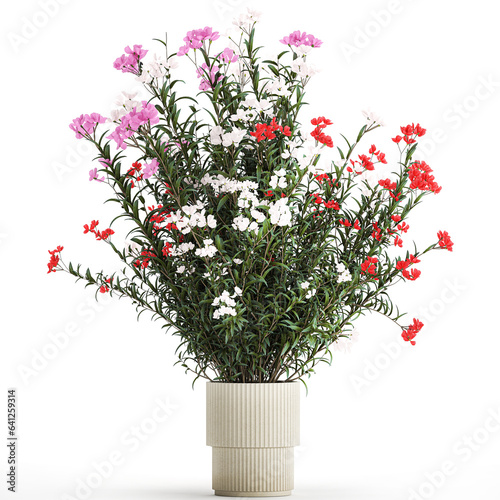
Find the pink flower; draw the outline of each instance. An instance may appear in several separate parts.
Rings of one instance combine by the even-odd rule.
[[[206,28],[189,31],[187,33],[183,40],[187,43],[179,49],[177,55],[180,56],[186,55],[190,49],[199,49],[203,46],[203,42],[206,40],[213,41],[217,40],[220,36],[218,32],[213,32],[212,28],[208,27],[204,27]]]
[[[197,74],[198,78],[202,78],[200,84],[199,89],[204,91],[214,88],[216,84],[224,78],[220,75],[216,81],[216,76],[220,69],[218,65],[213,65],[211,69],[205,62],[197,70]]]
[[[159,119],[158,112],[154,105],[145,101],[141,102],[142,107],[138,112],[136,106],[134,108],[120,119],[120,123],[112,133],[106,138],[115,140],[118,148],[125,149],[128,147],[125,141],[137,132],[140,126],[144,125],[149,122],[152,125],[159,123]]]
[[[96,168],[89,170],[89,181],[95,180],[101,182],[103,182],[105,178],[103,175],[100,179],[98,176],[97,172],[97,168]]]
[[[75,118],[69,126],[70,129],[74,131],[77,139],[80,139],[87,135],[93,134],[97,125],[97,124],[106,122],[106,118],[98,113],[93,113],[90,115],[86,114],[79,117]]]
[[[299,47],[299,46],[304,45],[314,47],[320,47],[323,42],[312,35],[304,32],[302,33],[298,30],[293,32],[288,36],[285,36],[280,42],[287,45]]]
[[[229,48],[225,48],[223,52],[217,57],[224,62],[229,63],[233,63],[237,61],[239,57],[233,50]]]
[[[144,164],[143,177],[146,179],[150,178],[153,175],[157,173],[159,166],[159,164],[156,158],[153,158],[149,164],[147,163]]]
[[[126,52],[114,61],[113,65],[115,69],[120,70],[125,73],[130,72],[130,73],[139,74],[139,69],[138,64],[141,59],[147,54],[148,50],[142,49],[142,45],[134,45],[132,49],[128,46],[123,50]]]

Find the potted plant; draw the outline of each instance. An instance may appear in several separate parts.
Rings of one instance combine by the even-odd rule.
[[[403,339],[412,344],[423,325],[418,319],[401,325],[399,312],[393,305],[387,289],[398,282],[417,280],[421,272],[415,267],[425,253],[437,249],[453,250],[448,232],[438,231],[436,241],[422,251],[401,255],[402,239],[407,237],[409,214],[425,195],[441,191],[428,164],[415,158],[419,138],[427,132],[418,124],[401,127],[401,133],[393,138],[397,150],[392,175],[380,175],[390,159],[365,137],[383,124],[372,112],[365,112],[365,121],[355,139],[335,148],[329,131],[333,121],[321,115],[302,127],[297,118],[304,103],[304,90],[315,70],[309,57],[323,43],[312,35],[296,31],[280,40],[283,50],[275,59],[260,60],[254,32],[260,14],[250,10],[235,20],[240,34],[221,45],[218,33],[207,27],[188,32],[177,54],[169,54],[163,41],[164,57],[152,56],[140,45],[128,46],[113,67],[138,79],[150,96],[142,99],[124,92],[120,107],[107,118],[97,113],[81,115],[69,125],[79,139],[85,139],[96,147],[98,166],[90,171],[90,181],[108,185],[119,212],[113,223],[102,225],[97,219],[85,224],[83,232],[109,247],[124,265],[122,272],[92,271],[62,260],[60,246],[50,252],[49,272],[65,271],[102,293],[131,298],[139,313],[149,312],[180,339],[177,362],[196,379],[207,379],[207,444],[213,447],[213,488],[219,496],[277,496],[290,494],[293,487],[293,447],[299,443],[299,382],[310,376],[319,362],[331,362],[330,349],[340,338],[348,338],[355,318],[367,312],[379,312],[401,326]],[[191,60],[200,87],[197,96],[178,94],[181,82],[175,76],[180,57]],[[126,221],[130,239],[126,245],[115,242],[116,221]],[[334,160],[321,164],[324,153],[334,153]]]

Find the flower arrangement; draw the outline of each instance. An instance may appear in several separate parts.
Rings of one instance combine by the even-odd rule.
[[[123,92],[119,108],[107,118],[98,113],[81,115],[69,126],[77,137],[95,145],[99,165],[90,171],[90,181],[108,185],[120,211],[116,219],[129,221],[130,239],[126,245],[114,242],[114,230],[94,220],[83,226],[84,233],[109,246],[125,266],[121,272],[91,272],[61,259],[62,245],[50,252],[49,272],[64,271],[96,288],[96,292],[130,298],[140,313],[148,311],[179,337],[178,362],[197,379],[244,383],[304,380],[320,361],[331,361],[330,349],[341,338],[349,337],[354,319],[371,310],[387,316],[401,327],[403,339],[413,344],[423,325],[416,317],[409,326],[398,322],[403,315],[393,305],[387,289],[398,282],[417,280],[421,273],[416,267],[424,254],[436,249],[452,250],[453,244],[446,230],[437,232],[437,241],[422,251],[397,255],[409,230],[408,217],[424,196],[441,191],[428,164],[415,159],[418,141],[427,131],[418,124],[405,125],[393,140],[398,149],[395,171],[384,179],[378,171],[390,160],[374,145],[360,146],[366,136],[384,124],[372,111],[364,111],[366,121],[354,139],[335,149],[328,131],[333,122],[321,115],[302,128],[297,116],[304,105],[305,87],[316,71],[309,58],[323,43],[313,35],[296,31],[280,40],[284,50],[274,59],[260,60],[254,32],[261,14],[250,10],[235,20],[239,35],[228,39],[227,46],[217,44],[220,34],[209,27],[189,31],[176,54],[169,54],[163,41],[164,57],[151,57],[141,45],[128,46],[113,67],[138,79],[150,98],[135,100],[137,95]],[[179,95],[180,82],[175,75],[180,58],[189,59],[196,68],[192,75],[200,80],[198,96]],[[320,160],[328,151],[337,155],[325,168]]]

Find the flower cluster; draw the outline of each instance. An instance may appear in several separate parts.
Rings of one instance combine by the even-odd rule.
[[[410,254],[409,258],[405,260],[401,260],[397,261],[396,265],[396,269],[402,270],[402,275],[407,279],[411,280],[415,280],[422,274],[418,269],[412,268],[411,272],[407,269],[412,265],[420,262],[421,261],[412,254]]]
[[[90,224],[91,225],[86,224],[82,227],[84,227],[84,234],[91,233],[95,235],[97,241],[98,240],[105,240],[110,236],[114,234],[113,230],[109,228],[102,231],[96,229],[99,223],[100,222],[96,220],[92,220]]]
[[[214,32],[211,27],[204,27],[206,28],[188,31],[186,35],[183,39],[186,43],[179,48],[177,55],[180,56],[186,55],[190,49],[194,49],[194,50],[202,48],[203,42],[207,41],[211,42],[217,40],[220,36],[218,32]]]
[[[169,72],[169,71],[178,67],[178,61],[176,57],[172,57],[167,60],[154,54],[154,60],[146,62],[142,68],[141,74],[137,78],[137,80],[143,83],[150,83],[152,80],[164,78]]]
[[[57,267],[59,263],[60,258],[58,254],[62,251],[64,247],[62,246],[56,246],[58,247],[54,250],[49,250],[50,258],[48,265],[48,272],[46,273],[56,272]]]
[[[429,166],[425,161],[415,161],[409,168],[409,178],[411,182],[410,187],[412,189],[418,189],[424,191],[431,191],[436,194],[441,191],[442,187],[437,184],[434,179],[434,175],[431,175],[432,170]]]
[[[261,12],[255,10],[247,7],[247,13],[241,13],[238,17],[233,20],[233,24],[241,29],[246,31],[250,30],[252,26],[260,20],[261,16]]]
[[[242,291],[239,287],[235,287],[233,295],[230,295],[228,291],[224,291],[221,295],[217,297],[213,300],[212,305],[218,307],[214,312],[213,317],[217,319],[223,316],[229,315],[232,316],[236,316],[237,313],[235,308],[236,304],[235,297],[242,295]]]
[[[292,223],[292,214],[289,206],[287,197],[283,197],[269,205],[269,213],[271,224],[275,224],[281,227],[286,226],[290,226]]]
[[[406,144],[414,144],[416,141],[415,137],[421,137],[426,134],[426,129],[422,128],[419,123],[416,125],[413,124],[405,126],[401,126],[400,129],[403,135],[403,136],[398,135],[392,139],[394,142],[399,144],[403,139]]]
[[[280,40],[280,42],[286,45],[292,46],[299,47],[303,45],[311,47],[320,47],[323,42],[312,35],[298,30],[293,32],[289,35]]]
[[[450,237],[447,231],[439,231],[437,234],[439,241],[438,243],[441,248],[446,249],[449,251],[452,251],[453,245],[454,243],[452,242]]]
[[[125,149],[128,147],[125,141],[138,132],[140,127],[147,124],[154,125],[160,122],[159,121],[158,112],[154,105],[143,100],[142,103],[120,118],[119,124],[111,134],[106,138],[113,139],[116,143],[118,148]]]
[[[83,114],[79,117],[75,118],[69,126],[70,129],[74,131],[77,139],[83,138],[94,133],[97,125],[106,121],[106,118],[98,113],[94,113],[90,114]]]
[[[204,246],[195,250],[195,255],[202,257],[212,257],[217,253],[217,249],[214,244],[214,242],[212,239],[208,238],[203,240],[203,244]]]
[[[345,264],[341,262],[336,264],[336,269],[338,274],[337,281],[339,283],[349,282],[352,281],[352,276],[349,270],[345,265]]]
[[[142,45],[135,45],[131,49],[128,45],[124,50],[125,54],[116,59],[113,65],[115,69],[120,70],[124,73],[128,73],[139,74],[139,61],[147,54],[148,50],[142,49]]]
[[[412,345],[415,345],[415,341],[413,340],[417,334],[418,333],[419,333],[423,326],[424,326],[422,322],[417,319],[413,318],[413,324],[412,324],[405,329],[402,333],[402,337],[405,341],[409,341]]]
[[[366,273],[368,274],[375,275],[377,270],[376,269],[377,264],[378,262],[378,258],[376,257],[369,257],[369,255],[361,265],[361,269],[362,273]]]
[[[280,169],[276,171],[275,171],[270,180],[269,186],[274,189],[278,188],[283,189],[287,187],[286,172],[287,171],[283,168]]]
[[[331,136],[324,134],[323,129],[327,126],[333,124],[332,120],[327,119],[323,116],[321,116],[311,120],[311,124],[315,126],[315,128],[310,135],[318,142],[331,148],[333,147],[333,141]]]
[[[265,139],[271,140],[276,138],[275,132],[278,131],[282,133],[286,136],[291,136],[291,131],[289,126],[282,127],[282,126],[277,124],[275,116],[270,124],[262,123],[255,123],[256,130],[250,133],[250,135],[256,138],[258,143]]]
[[[184,205],[179,209],[168,214],[168,226],[172,229],[175,224],[175,229],[179,230],[182,234],[189,234],[193,229],[198,227],[202,229],[208,226],[210,228],[215,228],[217,224],[215,217],[211,214],[206,215],[206,208],[202,202],[198,202],[193,205]]]
[[[222,145],[228,147],[233,145],[238,146],[243,138],[247,132],[245,129],[234,128],[228,132],[224,132],[224,129],[220,126],[214,126],[210,131],[209,137],[210,141],[213,145]]]
[[[233,121],[242,121],[243,123],[247,123],[258,118],[262,115],[269,116],[272,106],[271,101],[264,99],[260,99],[250,96],[246,96],[244,100],[240,103],[236,113],[231,115],[230,118]]]

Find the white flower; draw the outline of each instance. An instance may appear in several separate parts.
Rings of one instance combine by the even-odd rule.
[[[264,88],[267,93],[282,96],[290,96],[291,93],[286,86],[286,81],[279,79],[275,80],[271,80],[267,81]]]
[[[272,224],[276,224],[280,226],[287,226],[291,225],[291,212],[289,207],[287,204],[288,198],[284,197],[271,204],[269,210],[270,220]]]
[[[310,282],[308,281],[304,281],[306,282],[302,282],[300,286],[301,286],[302,290],[303,288],[304,290],[309,288],[310,284]]]
[[[209,135],[211,143],[215,145],[219,145],[222,144],[222,137],[223,131],[222,127],[218,126],[214,126],[210,131]]]
[[[230,118],[233,121],[238,121],[240,120],[245,122],[248,121],[247,115],[246,111],[241,108],[238,108],[236,114],[231,115]]]
[[[385,123],[381,117],[377,114],[370,109],[372,108],[367,108],[364,110],[362,110],[362,113],[369,122],[371,122],[376,125],[385,126]]]
[[[357,330],[353,330],[347,337],[341,337],[336,340],[333,344],[333,349],[340,352],[349,353],[351,350],[353,344],[358,341],[359,337],[359,333]]]
[[[242,215],[238,215],[233,221],[232,227],[237,230],[244,231],[247,229],[250,224],[250,219]]]
[[[183,274],[185,272],[186,268],[184,265],[182,265],[177,268],[176,273],[181,274]]]
[[[340,263],[336,264],[336,267],[338,274],[337,282],[340,283],[352,281],[352,276],[350,272],[343,263]]]
[[[303,44],[302,44],[297,47],[293,45],[292,44],[291,48],[297,55],[305,57],[311,50],[314,47]]]
[[[251,222],[248,228],[249,231],[254,231],[256,234],[258,231],[258,223],[254,221],[252,222]]]
[[[255,209],[252,209],[250,212],[252,216],[255,220],[256,222],[261,223],[265,220],[266,217],[265,214]]]
[[[232,23],[236,26],[240,28],[245,30],[249,30],[253,24],[259,22],[261,17],[262,13],[254,9],[247,7],[247,12],[240,14],[237,18],[233,19]]]
[[[236,128],[231,132],[223,134],[222,139],[222,144],[227,147],[233,145],[238,145],[246,134],[246,130],[242,129],[238,129]]]
[[[212,305],[220,307],[214,312],[214,318],[219,318],[222,316],[227,315],[236,316],[236,310],[233,308],[237,305],[233,298],[230,297],[229,292],[225,291],[218,297],[216,297],[212,303]]]
[[[234,296],[241,296],[243,292],[242,289],[237,286],[235,286],[234,291]]]
[[[213,243],[214,243],[212,239],[204,239],[203,242],[204,246],[195,250],[195,254],[198,256],[203,257],[212,257],[217,253],[217,249]]]
[[[195,246],[193,243],[189,242],[190,243],[182,243],[176,247],[172,247],[171,254],[173,256],[179,256],[184,254],[195,248]]]
[[[177,58],[171,58],[174,59],[169,61],[155,54],[153,56],[153,61],[146,62],[143,67],[141,75],[135,79],[144,83],[148,83],[154,78],[163,78],[168,73],[169,69],[177,67],[178,63]]]
[[[243,260],[242,259],[234,258],[233,261],[235,264],[239,265],[243,263]]]
[[[301,58],[297,58],[296,60],[292,62],[291,67],[292,71],[296,73],[298,77],[305,78],[311,77],[318,73],[318,69],[314,66],[310,64],[306,64],[305,60]]]
[[[208,227],[213,228],[214,228],[217,226],[217,222],[215,217],[213,215],[209,214],[207,217],[207,223]]]

